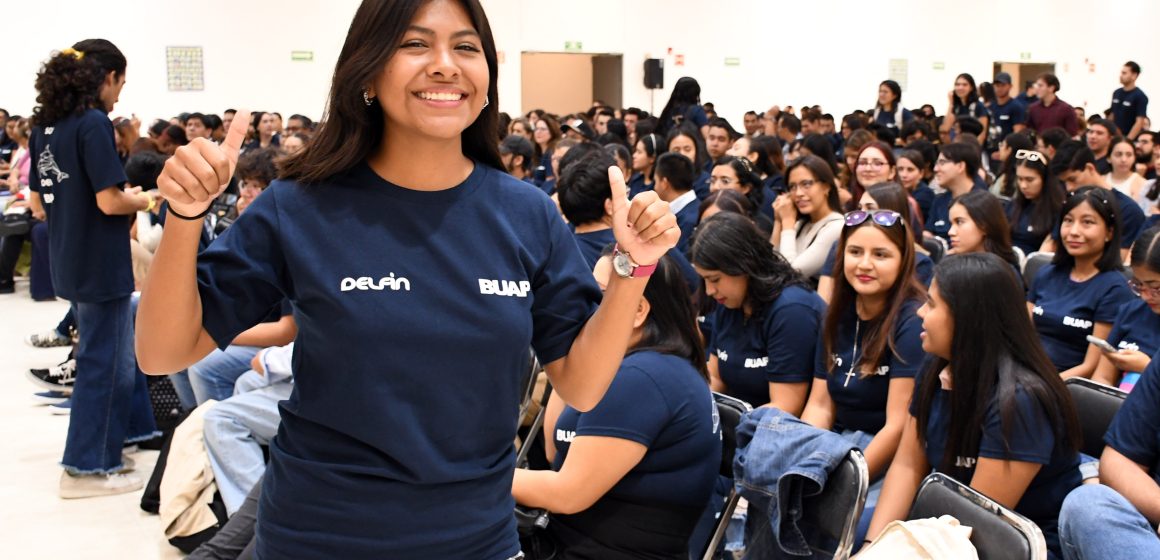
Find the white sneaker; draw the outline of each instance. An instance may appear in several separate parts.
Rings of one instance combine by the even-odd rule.
[[[144,488],[144,481],[141,477],[134,474],[100,474],[73,476],[64,471],[61,476],[59,492],[62,499],[75,499],[113,495],[132,492]]]

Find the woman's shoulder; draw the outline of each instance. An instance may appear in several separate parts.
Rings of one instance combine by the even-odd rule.
[[[691,385],[704,385],[707,391],[707,384],[694,367],[686,358],[652,350],[645,350],[628,354],[623,360],[617,375],[627,385],[643,389],[640,384],[654,385],[658,392],[665,394],[679,392]]]
[[[795,284],[783,288],[778,298],[768,307],[767,318],[776,312],[786,308],[795,306],[806,307],[817,311],[824,310],[826,304],[816,292],[806,287]]]

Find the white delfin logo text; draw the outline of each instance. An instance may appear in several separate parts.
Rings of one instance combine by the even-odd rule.
[[[411,285],[409,279],[402,277],[396,278],[394,273],[390,273],[388,276],[377,279],[370,277],[361,277],[355,278],[347,277],[342,279],[340,283],[340,291],[345,292],[355,290],[365,291],[369,290],[380,291],[386,290],[395,291],[411,291]]]

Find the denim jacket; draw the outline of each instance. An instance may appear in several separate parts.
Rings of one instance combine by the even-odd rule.
[[[734,460],[735,483],[739,492],[749,503],[749,513],[760,512],[762,518],[768,517],[774,541],[785,555],[808,557],[812,555],[810,544],[800,524],[803,514],[803,499],[819,494],[825,486],[828,475],[846,456],[854,446],[850,441],[833,432],[818,429],[776,408],[758,408],[745,416],[737,429],[737,448]],[[750,539],[760,539],[763,535],[751,534]]]

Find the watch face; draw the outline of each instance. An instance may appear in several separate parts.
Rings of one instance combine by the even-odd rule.
[[[612,261],[613,267],[618,275],[624,278],[630,277],[632,273],[632,266],[628,256],[623,253],[618,252],[614,254]]]

